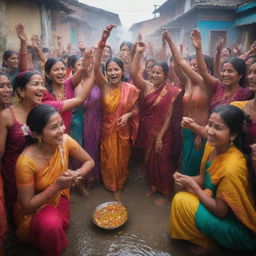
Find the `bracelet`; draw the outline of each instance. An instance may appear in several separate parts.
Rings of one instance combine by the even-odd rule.
[[[106,47],[106,42],[101,40],[100,40],[98,44],[98,48],[103,49],[104,49],[105,45]]]

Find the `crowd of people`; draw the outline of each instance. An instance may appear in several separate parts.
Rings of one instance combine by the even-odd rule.
[[[63,48],[59,36],[57,49],[53,51],[41,47],[39,36],[33,35],[30,45],[23,24],[18,24],[16,30],[21,43],[19,52],[8,50],[4,53],[0,76],[0,253],[3,256],[3,246],[8,223],[16,228],[16,235],[22,241],[38,248],[43,255],[60,255],[67,246],[66,228],[69,224],[69,208],[70,190],[73,186],[80,194],[88,196],[90,188],[101,183],[113,194],[115,200],[122,201],[121,191],[129,175],[128,165],[134,149],[142,153],[149,190],[145,197],[157,192],[162,195],[153,202],[158,205],[171,203],[170,224],[170,236],[174,239],[182,239],[192,242],[191,252],[195,254],[206,254],[218,250],[220,246],[237,251],[256,251],[256,61],[256,42],[244,54],[235,46],[232,50],[224,47],[224,40],[220,39],[214,56],[203,55],[201,36],[198,30],[191,31],[191,41],[196,54],[188,56],[183,53],[183,46],[177,47],[170,33],[164,28],[159,39],[163,46],[158,52],[139,35],[136,42],[123,42],[117,55],[107,43],[114,25],[106,26],[96,47],[86,47],[83,42],[79,42],[79,52],[73,54]]]

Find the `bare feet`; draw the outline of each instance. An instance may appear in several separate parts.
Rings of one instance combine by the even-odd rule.
[[[163,196],[160,197],[154,200],[154,204],[160,206],[166,204],[168,201],[167,197]]]
[[[121,202],[121,192],[120,191],[116,191],[115,193],[114,191],[114,200],[120,202]]]
[[[219,250],[217,248],[215,249],[206,248],[196,245],[192,245],[190,248],[190,252],[194,255],[201,255],[199,256],[207,255],[211,254]]]
[[[87,196],[85,197],[89,196],[90,193],[89,192],[84,186],[82,183],[77,183],[75,186],[76,189],[79,194],[83,196]]]

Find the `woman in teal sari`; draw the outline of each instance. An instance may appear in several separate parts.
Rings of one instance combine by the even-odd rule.
[[[246,140],[246,135],[243,130],[243,126],[245,119],[243,111],[236,107],[229,105],[223,105],[214,109],[209,119],[207,127],[208,127],[207,143],[201,164],[200,176],[191,177],[177,173],[174,174],[175,182],[178,188],[184,191],[176,194],[173,200],[170,219],[171,221],[171,238],[188,240],[197,245],[196,247],[192,247],[192,252],[199,254],[205,254],[217,249],[219,245],[238,251],[256,251],[256,174],[252,166],[250,156],[250,148]]]

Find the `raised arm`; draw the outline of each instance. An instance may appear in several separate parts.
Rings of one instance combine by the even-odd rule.
[[[142,42],[137,42],[136,47],[136,51],[132,62],[131,69],[131,73],[132,79],[135,85],[145,92],[145,91],[147,87],[147,81],[142,78],[141,71],[141,64],[140,66],[141,57],[146,47],[144,43]]]
[[[104,76],[101,71],[101,64],[104,47],[106,46],[106,44],[108,37],[109,37],[112,30],[112,29],[116,26],[112,24],[110,25],[109,25],[103,30],[101,40],[99,41],[98,46],[95,50],[95,56],[94,71],[97,85],[101,86],[99,87],[102,88],[106,84],[106,80]]]
[[[203,77],[205,83],[208,88],[208,89],[211,94],[216,86],[216,85],[219,81],[220,80],[216,78],[209,74],[204,58],[202,51],[201,35],[199,31],[195,29],[194,29],[191,35],[191,39],[192,43],[196,50],[197,63],[200,75]]]
[[[173,56],[175,60],[180,67],[184,72],[190,79],[192,82],[192,83],[196,84],[203,85],[203,78],[197,73],[192,69],[185,59],[184,59],[175,45],[170,35],[167,30],[167,29],[164,28],[162,31],[163,33],[162,35],[163,37],[167,42],[169,46]]]
[[[223,48],[224,44],[224,38],[220,38],[218,43],[216,47],[216,53],[214,59],[214,72],[215,76],[217,76],[219,78],[221,74],[221,52]]]
[[[91,51],[85,51],[84,54],[81,66],[75,73],[71,78],[73,85],[74,88],[76,88],[79,84],[84,76],[85,78],[89,69],[92,62],[93,56],[93,52]]]
[[[43,67],[46,62],[47,60],[47,58],[43,52],[42,51],[40,47],[40,41],[38,35],[33,35],[33,37],[31,39],[33,47],[35,50],[39,58],[42,65]]]
[[[83,103],[88,96],[92,89],[95,84],[95,80],[93,68],[93,58],[92,51],[86,51],[85,54],[85,58],[89,59],[88,60],[88,68],[87,77],[83,78],[80,84],[76,89],[75,97],[71,99],[65,100],[63,102],[64,104],[61,111],[63,112],[69,110],[73,109],[74,107],[78,106]]]
[[[27,44],[27,38],[23,24],[19,24],[15,27],[18,36],[20,40],[20,44],[19,59],[19,71],[22,72],[30,70],[34,68],[32,63],[30,61],[28,57]]]
[[[250,56],[256,54],[256,41],[254,41],[249,50],[245,53],[239,56],[240,57],[238,58],[245,59]]]

